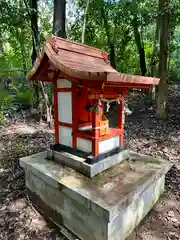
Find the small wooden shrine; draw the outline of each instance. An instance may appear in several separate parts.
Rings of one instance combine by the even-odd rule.
[[[31,156],[27,156],[20,159],[20,164],[24,169],[28,196],[37,209],[48,219],[58,226],[64,234],[68,233],[68,239],[95,240],[125,240],[154,205],[164,190],[165,175],[171,166],[169,162],[162,159],[156,159],[150,156],[146,156],[123,148],[124,138],[123,114],[124,110],[124,98],[130,88],[150,89],[152,85],[157,85],[160,79],[122,74],[111,67],[108,61],[108,54],[101,50],[88,46],[76,43],[57,37],[52,36],[47,39],[43,52],[37,59],[33,69],[28,75],[29,80],[36,81],[51,82],[54,90],[54,110],[55,142],[50,149]],[[118,121],[117,128],[110,128],[108,119],[104,116],[104,105],[108,108],[110,103],[115,101],[118,103]]]
[[[29,79],[35,81],[52,82],[54,91],[54,105],[55,147],[75,154],[80,154],[86,156],[87,162],[92,163],[98,160],[118,152],[124,142],[123,114],[124,102],[124,97],[130,88],[143,88],[150,89],[152,85],[158,84],[159,79],[149,77],[135,76],[123,74],[118,72],[110,66],[107,52],[85,45],[77,43],[57,37],[53,36],[47,39],[43,53],[37,59],[33,69],[28,75]],[[110,128],[109,123],[104,114],[104,104],[107,103],[107,107],[113,101],[118,101],[118,121],[117,128]]]

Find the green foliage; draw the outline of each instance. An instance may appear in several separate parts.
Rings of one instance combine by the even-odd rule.
[[[0,84],[0,125],[5,125],[5,123],[4,110],[10,108],[12,104],[12,96],[8,94],[7,90],[6,90],[4,85],[1,81]]]
[[[31,105],[32,102],[33,92],[29,90],[30,91],[22,92],[17,92],[16,96],[16,100],[19,104],[30,105]]]
[[[1,82],[0,85],[0,110],[3,111],[6,106],[9,107],[11,106],[12,102],[12,97],[5,88],[4,84]]]
[[[113,45],[115,50],[116,64],[117,70],[124,73],[140,74],[139,54],[138,53],[133,30],[132,21],[135,15],[137,19],[137,26],[145,52],[145,57],[147,68],[151,60],[156,26],[156,20],[159,15],[158,4],[157,0],[127,0],[123,1],[107,0],[90,0],[90,3],[87,15],[85,43],[105,50],[110,52],[110,41]],[[31,67],[32,63],[31,59],[32,49],[32,28],[29,13],[33,9],[27,9],[26,3],[28,3],[28,0],[0,0],[0,79],[9,78],[11,83],[9,87],[14,93],[14,95],[10,94],[3,84],[0,84],[0,114],[2,114],[5,108],[9,108],[15,102],[22,104],[28,105],[32,103],[34,94],[32,86],[27,81],[25,76]],[[170,3],[170,42],[169,47],[170,51],[169,72],[169,82],[173,83],[180,79],[180,56],[179,52],[180,32],[180,9],[179,0],[172,0]],[[85,9],[86,7],[86,0],[81,0],[71,1],[67,1],[67,34],[68,38],[80,42],[81,40]],[[40,46],[42,49],[45,39],[52,33],[53,11],[53,0],[38,0],[38,22]],[[102,15],[102,7],[107,21],[109,35],[107,33],[107,28]],[[51,87],[46,85],[46,91],[51,99]]]
[[[132,1],[128,0],[124,1],[98,0],[91,0],[88,15],[86,30],[86,43],[98,47],[105,49],[107,51],[109,50],[106,32],[102,23],[102,19],[100,11],[102,4],[104,5],[106,15],[110,28],[110,36],[115,46],[117,65],[117,70],[125,73],[140,74],[139,57],[136,46],[131,22],[133,18],[134,14],[136,14],[138,22],[138,26],[145,51],[147,70],[152,54],[153,44],[155,32],[156,19],[160,14],[158,8],[158,2],[155,0],[140,0]],[[81,40],[81,36],[83,23],[84,11],[86,4],[86,0],[76,0],[76,11],[74,14],[74,20],[68,24],[68,37],[79,42]],[[180,32],[177,31],[178,27],[180,7],[178,0],[172,0],[170,7],[171,13],[172,13],[170,17],[172,29],[174,25],[177,33],[171,37],[172,43],[176,38],[180,36]],[[178,78],[179,66],[180,66],[179,61],[180,57],[178,48],[179,42],[176,40],[175,48],[171,47],[170,52],[171,50],[170,72],[174,72],[173,77]]]
[[[7,87],[3,82],[0,85],[0,107],[1,123],[3,118],[4,110],[12,107],[13,104],[19,105],[19,107],[24,106],[28,106],[32,104],[33,100],[34,92],[31,84],[27,82],[26,77],[27,72],[31,69],[32,65],[31,57],[32,51],[32,34],[31,23],[29,13],[31,11],[25,3],[29,2],[26,0],[19,0],[15,1],[11,0],[1,0],[0,3],[0,80],[7,79],[9,83]],[[41,1],[43,0],[38,0],[38,5],[40,12],[38,15],[39,17],[39,38],[42,47],[47,36],[51,33],[52,25],[52,13],[53,3],[51,0]]]
[[[5,118],[3,113],[1,109],[0,112],[0,125],[6,126],[5,125]]]

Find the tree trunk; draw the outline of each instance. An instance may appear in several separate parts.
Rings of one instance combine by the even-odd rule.
[[[37,1],[39,0],[29,0],[29,7],[28,5],[26,1],[27,0],[24,0],[26,6],[30,19],[31,23],[32,35],[32,53],[31,57],[32,63],[33,66],[36,59],[38,53],[39,47],[40,49],[39,43],[38,26],[38,14]],[[40,93],[39,84],[37,83],[33,83],[33,85],[35,93],[35,108],[38,108],[40,101]],[[29,8],[30,6],[30,10]]]
[[[159,40],[160,26],[160,22],[159,15],[156,19],[156,27],[155,31],[154,40],[152,52],[150,62],[149,64],[148,75],[152,76],[156,76],[158,75],[157,70],[157,64],[159,59],[158,56],[158,48]]]
[[[53,34],[60,37],[66,38],[65,24],[66,18],[66,0],[54,0],[54,8],[53,25]]]
[[[18,27],[16,27],[14,28],[16,35],[17,41],[19,44],[21,52],[23,63],[24,75],[24,77],[23,82],[22,80],[21,85],[22,87],[25,83],[24,79],[25,80],[28,69],[28,61],[27,59],[25,46],[23,36],[23,29]],[[24,8],[23,1],[21,0],[19,2],[19,6],[20,8]]]
[[[4,55],[4,51],[3,40],[2,33],[0,31],[0,57]]]
[[[37,0],[29,0],[29,5],[31,9],[30,8],[31,21],[32,37],[33,48],[32,53],[32,57],[31,55],[32,61],[33,66],[36,59],[37,55],[39,51],[40,45],[39,47],[39,42],[38,25],[38,13],[37,4]]]
[[[90,0],[87,0],[86,6],[84,14],[83,28],[82,31],[82,42],[84,45],[85,41],[85,37],[86,25],[88,14],[89,4]]]
[[[21,36],[22,38],[22,32],[19,32],[19,28],[17,28],[15,29],[16,33],[17,41],[19,42],[21,53],[23,61],[23,67],[24,77],[26,77],[28,67],[26,55],[24,44],[24,41],[23,43]],[[24,84],[24,79],[23,82],[22,84]]]
[[[141,40],[141,38],[138,27],[139,27],[138,24],[137,17],[135,13],[132,15],[134,15],[133,18],[132,23],[134,34],[135,40],[139,55],[140,63],[140,65],[142,76],[145,76],[146,74],[147,69],[146,68],[146,64],[145,55],[144,46]]]
[[[114,42],[111,37],[110,34],[110,28],[108,24],[108,22],[104,9],[104,3],[103,1],[100,8],[101,12],[101,15],[104,23],[104,27],[106,32],[108,45],[109,47],[109,54],[111,66],[114,68],[116,68],[116,58],[115,49]]]
[[[159,64],[160,82],[158,88],[157,108],[156,116],[160,119],[166,119],[167,117],[167,98],[168,86],[167,82],[168,72],[168,48],[169,30],[168,32],[169,26],[169,19],[168,4],[168,0],[159,0],[159,7],[161,15],[160,16],[160,60]]]
[[[151,76],[155,76],[159,75],[158,73],[157,64],[159,60],[159,55],[158,46],[159,44],[160,22],[159,16],[157,16],[156,21],[156,27],[155,31],[153,47],[152,52],[151,58],[149,64],[148,75]],[[153,85],[151,93],[151,97],[152,101],[155,101],[156,97],[156,93],[157,89],[155,85]]]

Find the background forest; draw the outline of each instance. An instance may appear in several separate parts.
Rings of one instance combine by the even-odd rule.
[[[1,123],[5,122],[6,110],[9,109],[16,110],[24,108],[29,108],[37,109],[40,102],[45,102],[46,107],[50,106],[51,98],[51,94],[50,87],[29,83],[26,79],[26,74],[30,70],[48,35],[53,34],[104,49],[109,52],[110,64],[119,71],[123,73],[157,76],[161,78],[159,89],[153,89],[151,98],[155,99],[155,91],[157,91],[157,117],[162,118],[167,118],[167,99],[168,85],[180,83],[180,5],[178,0],[158,0],[114,0],[53,0],[0,0],[0,87],[1,91],[0,98],[0,109]]]

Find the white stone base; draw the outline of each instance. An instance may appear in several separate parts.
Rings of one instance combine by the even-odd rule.
[[[164,181],[166,172],[169,170],[170,166],[169,162],[163,160],[153,159],[152,157],[142,156],[138,154],[131,154],[131,160],[119,164],[100,174],[92,179],[87,178],[74,170],[51,161],[45,159],[47,153],[43,152],[38,154],[20,159],[21,166],[25,169],[26,177],[26,184],[31,198],[33,202],[43,213],[46,217],[54,221],[56,224],[61,225],[67,229],[81,240],[124,240],[132,231],[153,206],[164,191]]]

